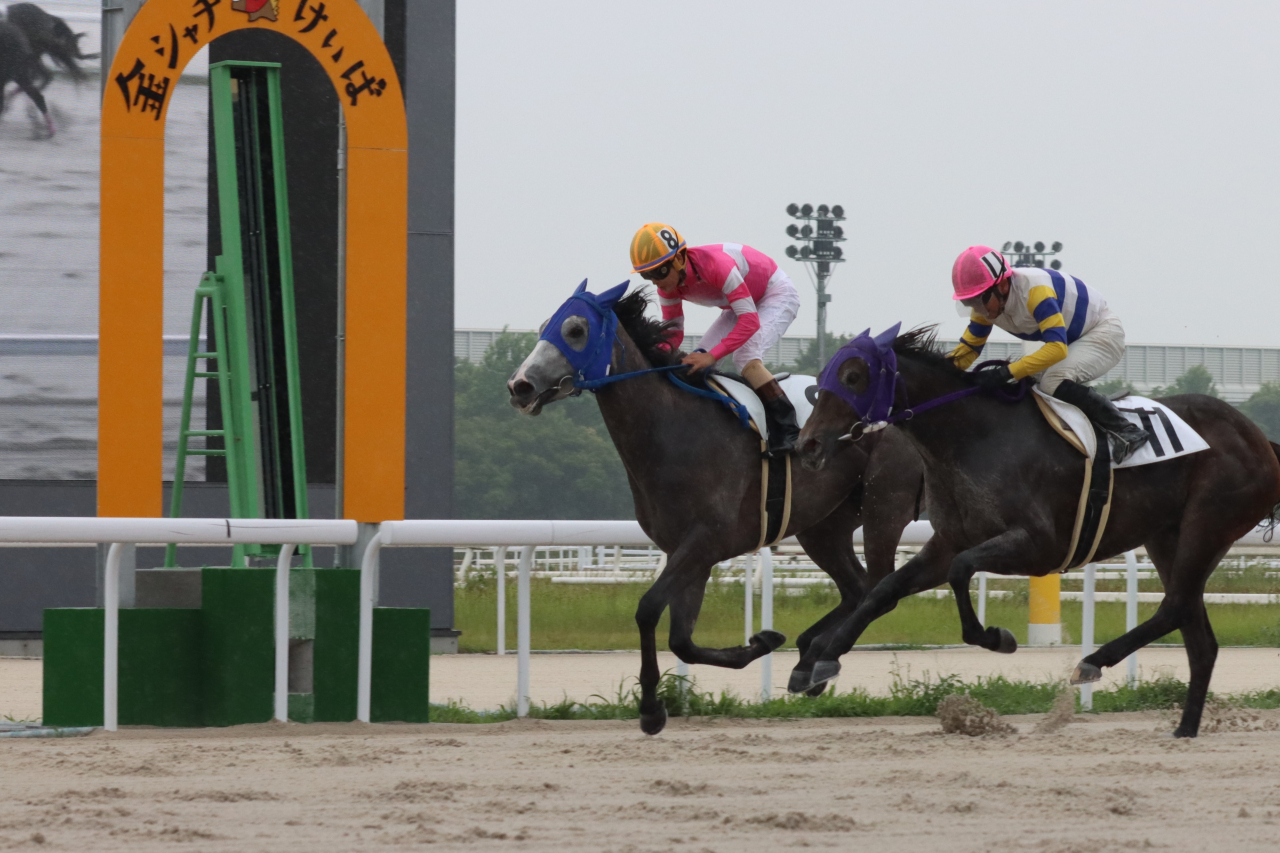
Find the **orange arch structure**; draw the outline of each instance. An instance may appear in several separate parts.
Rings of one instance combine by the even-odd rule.
[[[404,485],[407,211],[407,128],[402,94],[392,61],[375,27],[354,0],[147,0],[128,29],[107,75],[103,104],[101,150],[98,514],[102,516],[162,516],[162,374],[164,126],[170,97],[185,64],[202,46],[230,31],[249,28],[269,29],[296,40],[312,53],[328,73],[342,104],[347,133],[345,294],[344,517],[371,522],[403,518]]]

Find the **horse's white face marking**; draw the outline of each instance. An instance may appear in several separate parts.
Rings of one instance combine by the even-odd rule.
[[[534,349],[521,365],[508,383],[509,389],[522,381],[533,387],[533,398],[519,409],[522,413],[537,415],[546,403],[564,399],[573,391],[574,370],[562,353],[548,341],[539,340]],[[546,394],[550,389],[554,389],[554,395]]]

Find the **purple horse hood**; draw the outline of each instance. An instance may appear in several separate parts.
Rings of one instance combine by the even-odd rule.
[[[819,377],[818,389],[832,393],[848,403],[863,423],[865,432],[888,425],[892,413],[896,388],[899,380],[896,354],[891,347],[901,328],[900,321],[873,338],[868,329],[841,347],[826,365]],[[839,381],[838,374],[840,368],[849,358],[862,358],[868,364],[869,378],[866,390],[857,395]]]

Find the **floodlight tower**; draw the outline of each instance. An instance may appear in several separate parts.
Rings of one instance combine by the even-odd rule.
[[[816,280],[817,300],[817,351],[819,370],[825,363],[825,335],[826,305],[832,298],[826,291],[826,285],[831,275],[833,264],[843,262],[842,249],[836,244],[845,241],[842,227],[835,223],[845,221],[843,206],[839,205],[829,207],[823,203],[816,208],[807,203],[802,205],[790,204],[786,209],[786,213],[805,224],[801,225],[794,223],[787,226],[786,232],[789,237],[803,241],[801,246],[791,245],[784,250],[789,258],[813,265]]]
[[[1010,259],[1012,267],[1031,267],[1044,268],[1046,264],[1046,259],[1059,253],[1064,245],[1059,241],[1055,241],[1047,250],[1044,242],[1040,241],[1030,244],[1017,241],[1015,242],[1005,242],[1002,248],[1002,253]],[[1054,258],[1047,264],[1049,268],[1056,270],[1060,269],[1062,265],[1060,260]]]
[[[1029,579],[1029,609],[1028,646],[1062,645],[1061,610],[1060,606],[1061,574],[1052,574]],[[1044,243],[1040,241],[1030,244],[1018,241],[1004,243],[1002,251],[1013,267],[1027,267],[1061,269],[1062,262],[1054,256],[1062,250],[1062,242],[1055,241],[1047,250]],[[1035,344],[1023,342],[1024,354],[1028,354],[1036,348]]]

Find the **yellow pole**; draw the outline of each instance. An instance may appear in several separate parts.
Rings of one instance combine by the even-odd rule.
[[[1029,609],[1028,646],[1058,645],[1062,643],[1060,604],[1061,575],[1055,573],[1047,576],[1030,578]]]

